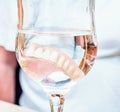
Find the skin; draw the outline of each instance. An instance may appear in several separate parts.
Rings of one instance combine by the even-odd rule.
[[[15,54],[14,52],[8,51],[4,48],[0,46],[0,100],[6,101],[7,102],[14,103],[15,101],[15,72],[17,65],[17,63],[16,59]]]

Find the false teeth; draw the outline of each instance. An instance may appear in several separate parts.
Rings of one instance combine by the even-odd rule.
[[[60,50],[53,47],[40,47],[42,46],[35,48],[37,49],[31,48],[33,49],[28,48],[28,52],[26,48],[26,54],[24,55],[31,56],[35,57],[40,58],[51,61],[56,64],[56,66],[60,68],[63,72],[73,80],[77,80],[81,77],[85,75],[84,74],[80,69],[73,59],[71,58],[61,51]]]

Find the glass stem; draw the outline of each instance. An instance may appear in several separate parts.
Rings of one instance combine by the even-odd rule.
[[[64,96],[62,95],[56,94],[52,94],[50,97],[50,102],[51,112],[63,112],[64,100]]]

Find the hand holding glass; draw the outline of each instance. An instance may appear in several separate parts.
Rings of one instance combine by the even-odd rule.
[[[62,112],[64,103],[64,96],[66,95],[73,85],[75,85],[91,68],[93,66],[97,51],[97,44],[95,31],[94,18],[94,0],[76,0],[78,1],[70,0],[29,0],[31,1],[23,0],[18,0],[18,32],[16,42],[16,53],[19,64],[26,74],[30,76],[36,83],[40,85],[47,94],[49,96],[50,100],[51,112]]]

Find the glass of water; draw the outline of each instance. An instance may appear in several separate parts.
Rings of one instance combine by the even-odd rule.
[[[64,97],[70,90],[81,78],[87,74],[92,67],[94,63],[97,52],[97,42],[95,28],[94,15],[94,11],[95,1],[93,0],[36,0],[17,0],[18,4],[18,32],[16,40],[16,53],[17,59],[21,67],[26,74],[36,82],[39,86],[43,88],[43,89],[49,97],[50,106],[51,108],[51,112],[63,112],[63,106],[65,101]]]

